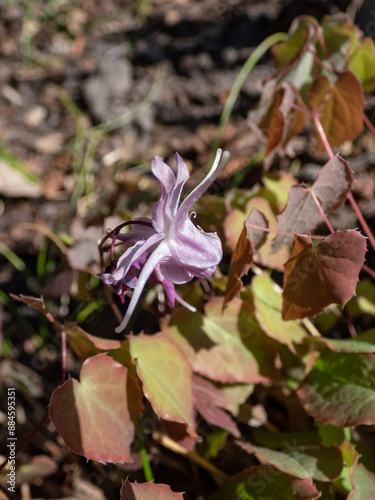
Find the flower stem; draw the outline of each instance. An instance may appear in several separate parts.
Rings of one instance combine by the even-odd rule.
[[[232,87],[223,109],[217,130],[217,135],[211,150],[212,155],[217,150],[225,127],[229,119],[238,96],[243,85],[250,72],[266,52],[275,44],[286,39],[286,34],[278,32],[267,37],[263,42],[259,44],[246,61],[240,71]]]
[[[321,140],[328,155],[330,159],[334,158],[334,154],[328,140],[321,123],[319,117],[318,113],[315,112],[311,112],[311,117]]]
[[[145,479],[147,482],[155,480],[154,479],[154,478],[149,460],[148,459],[148,455],[147,450],[145,446],[145,441],[143,432],[140,423],[141,419],[140,417],[136,432],[138,438],[139,444],[139,452],[141,457]]]

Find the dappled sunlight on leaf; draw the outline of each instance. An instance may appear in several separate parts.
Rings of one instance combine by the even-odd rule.
[[[143,385],[143,391],[158,416],[167,420],[187,424],[189,433],[195,437],[195,422],[193,404],[192,371],[187,359],[177,346],[165,334],[158,334],[150,336],[141,334],[137,336],[129,336],[130,354],[137,364],[137,371]]]
[[[89,459],[101,462],[128,462],[132,460],[130,449],[134,436],[134,425],[130,418],[126,393],[127,369],[123,366],[104,354],[99,354],[86,360],[82,365],[80,382],[71,378],[55,390],[51,398],[49,409],[51,420],[69,448],[76,453],[84,456]]]

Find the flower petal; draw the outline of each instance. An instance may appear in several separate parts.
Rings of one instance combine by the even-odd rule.
[[[221,149],[218,149],[214,162],[209,172],[203,180],[183,201],[178,209],[171,226],[170,233],[172,235],[174,231],[188,215],[188,213],[193,206],[200,197],[212,183],[225,167],[229,157],[229,153],[225,150],[223,154]]]
[[[170,249],[171,257],[167,264],[173,263],[186,272],[198,277],[206,278],[212,275],[216,267],[222,258],[223,252],[220,238],[215,233],[206,233],[200,230],[193,224],[189,218],[185,219],[175,232],[174,238],[168,238],[167,242]],[[173,281],[171,277],[164,276]]]
[[[161,197],[159,201],[154,204],[152,211],[152,219],[154,228],[158,231],[164,231],[167,224],[169,228],[172,217],[169,200],[176,178],[171,168],[158,156],[154,156],[151,165],[152,172],[159,182],[161,186]]]
[[[169,255],[168,247],[162,241],[158,247],[154,250],[148,259],[140,274],[130,302],[123,320],[121,324],[115,329],[116,333],[119,333],[125,329],[132,314],[140,297],[144,287],[148,279],[156,267],[163,259]]]
[[[185,269],[182,264],[178,261],[171,259],[171,261],[161,263],[160,267],[160,271],[163,277],[169,281],[175,284],[181,284],[189,282],[193,279],[194,275],[187,271]]]
[[[174,217],[177,211],[180,200],[182,190],[184,185],[190,176],[189,171],[187,166],[181,157],[177,152],[175,158],[177,169],[177,173],[175,182],[172,190],[170,194],[170,207],[172,219]]]
[[[155,249],[153,247],[162,239],[165,237],[164,233],[155,233],[145,241],[142,240],[135,243],[132,247],[128,248],[124,254],[118,260],[115,273],[114,272],[112,276],[117,280],[122,279],[128,272],[132,264],[145,252],[151,252]]]
[[[136,224],[137,221],[147,222],[152,224],[152,220],[147,218],[134,219],[132,222],[135,222],[130,231],[126,233],[119,233],[116,237],[116,239],[121,241],[126,244],[129,244],[141,240],[146,240],[155,233],[154,227],[144,225]]]

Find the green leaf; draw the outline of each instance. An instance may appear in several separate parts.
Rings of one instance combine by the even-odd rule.
[[[331,339],[322,337],[318,339],[314,339],[314,341],[323,344],[331,350],[337,352],[370,353],[375,353],[375,329],[372,329],[351,339]]]
[[[137,336],[129,336],[130,351],[131,357],[137,362],[137,371],[143,385],[143,391],[158,416],[166,420],[187,424],[189,433],[195,437],[195,426],[192,383],[192,370],[185,356],[175,344],[165,334],[147,335],[141,334]]]
[[[100,353],[112,351],[122,346],[123,342],[118,340],[107,339],[94,336],[86,332],[74,322],[66,324],[64,327],[70,346],[81,361]]]
[[[351,54],[348,69],[354,73],[362,82],[363,86],[365,92],[372,92],[375,88],[375,48],[373,38],[367,37],[361,42],[359,46],[354,49]]]
[[[316,419],[342,427],[348,427],[365,424],[371,425],[375,424],[375,360],[374,355],[324,351],[317,360],[313,368],[298,391],[298,395],[306,411]]]
[[[257,323],[252,306],[238,299],[233,299],[222,313],[223,298],[214,298],[206,306],[206,315],[195,312],[191,312],[186,309],[175,312],[170,318],[163,319],[161,323],[163,332],[179,346],[188,359],[194,371],[214,380],[225,383],[250,383],[267,382],[269,377],[277,375],[274,365],[275,347],[264,334]]]
[[[366,469],[362,464],[357,464],[359,465],[355,466],[351,478],[353,483],[354,489],[347,498],[347,500],[373,500],[374,496],[375,488],[375,474]]]
[[[334,447],[325,447],[317,445],[303,446],[293,446],[286,440],[282,443],[285,448],[282,452],[263,447],[255,446],[250,443],[235,441],[239,446],[250,454],[255,454],[258,460],[263,464],[269,464],[281,471],[294,476],[304,479],[313,479],[327,482],[339,476],[343,466],[342,456],[338,448]]]
[[[338,446],[342,444],[346,440],[351,438],[349,429],[339,427],[323,422],[316,421],[315,425],[318,429],[321,439],[323,446]]]
[[[255,313],[261,327],[269,336],[286,345],[295,353],[295,348],[294,344],[301,344],[307,336],[307,333],[300,321],[286,322],[282,319],[281,313],[282,305],[282,296],[276,289],[276,284],[273,282],[268,273],[264,273],[261,275],[255,276],[252,281],[252,287],[254,298]]]
[[[280,68],[284,67],[288,65],[299,56],[305,52],[307,45],[315,39],[315,29],[317,25],[316,19],[311,16],[300,16],[295,19],[290,28],[287,39],[274,46],[271,50],[277,67]]]
[[[331,16],[325,16],[321,23],[323,34],[325,47],[324,50],[318,42],[317,45],[317,54],[320,59],[325,60],[334,67],[336,71],[342,71],[346,70],[348,57],[353,45],[358,44],[358,37],[360,36],[360,32],[348,15],[343,13],[339,13]]]
[[[315,500],[319,498],[320,494],[311,481],[294,477],[284,473],[271,466],[255,466],[246,469],[223,486],[220,491],[210,497],[210,500],[311,500]]]

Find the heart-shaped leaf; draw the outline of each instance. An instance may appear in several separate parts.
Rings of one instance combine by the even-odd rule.
[[[255,313],[261,327],[269,336],[286,345],[294,352],[294,343],[300,344],[308,334],[300,322],[287,323],[283,320],[281,315],[282,297],[275,288],[275,284],[266,272],[261,275],[255,276],[252,281],[252,288],[254,299]]]
[[[357,46],[353,48],[350,58],[348,69],[354,73],[362,82],[363,86],[365,92],[372,92],[375,88],[375,49],[374,40],[368,36]]]
[[[134,437],[134,426],[129,413],[126,390],[127,384],[127,369],[123,366],[105,354],[99,354],[88,359],[83,363],[79,382],[71,378],[53,392],[49,409],[51,420],[69,448],[74,452],[87,458],[101,462],[128,462],[132,460],[130,447]]]
[[[161,324],[163,330],[184,352],[195,372],[222,383],[255,383],[262,382],[267,383],[269,377],[275,375],[276,371],[274,365],[275,347],[260,328],[254,315],[253,307],[237,298],[233,299],[222,313],[223,298],[218,297],[211,300],[206,306],[206,314],[184,310],[177,311],[169,318],[164,319]]]
[[[141,334],[136,336],[129,336],[130,354],[137,363],[137,371],[143,385],[143,391],[158,416],[166,420],[187,424],[189,433],[195,435],[195,426],[192,381],[192,370],[186,358],[179,348],[164,334],[148,335]]]
[[[351,71],[343,71],[334,84],[327,76],[320,75],[315,78],[310,88],[309,95],[309,100],[310,106],[313,111],[319,110],[320,120],[328,141],[331,147],[339,146],[347,140],[355,139],[361,132],[363,128],[363,123],[362,119],[364,103],[364,95],[362,83]],[[319,139],[321,149],[324,149],[321,140]]]
[[[264,244],[267,239],[268,234],[260,229],[252,227],[252,225],[268,228],[268,222],[265,216],[257,209],[253,208],[250,212],[232,255],[229,269],[227,285],[223,307],[235,297],[240,292],[242,285],[241,279],[248,271],[252,262],[254,250],[258,249]]]
[[[366,240],[361,234],[355,231],[340,231],[332,234],[317,246],[313,246],[311,238],[304,236],[295,236],[295,245],[290,258],[285,265],[283,293],[283,303],[282,316],[284,320],[290,320],[312,316],[324,310],[331,303],[343,305],[354,295],[359,273],[363,264],[366,251]]]
[[[290,188],[288,200],[284,209],[278,217],[280,231],[298,234],[307,234],[316,228],[324,219],[314,199],[313,194],[316,196],[322,208],[323,212],[328,213],[335,210],[344,203],[353,181],[353,177],[349,165],[344,159],[337,155],[326,163],[320,170],[317,179],[310,188],[306,185],[293,186]],[[283,246],[293,240],[293,236],[289,236],[284,234],[279,234],[274,240],[272,246],[273,251],[277,251]]]

